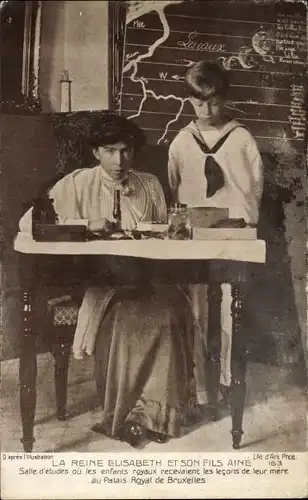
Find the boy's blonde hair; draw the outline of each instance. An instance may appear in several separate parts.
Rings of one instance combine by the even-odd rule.
[[[214,96],[225,98],[229,86],[229,82],[227,72],[220,67],[217,63],[201,60],[189,67],[185,74],[186,92],[189,97],[194,97],[201,100],[207,100]]]

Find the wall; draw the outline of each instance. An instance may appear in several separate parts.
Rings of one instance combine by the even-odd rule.
[[[60,76],[65,64],[64,58],[65,38],[65,1],[60,1],[56,2],[52,1],[47,1],[43,2],[42,15],[41,48],[40,53],[40,63],[39,84],[41,104],[44,112],[60,111]]]
[[[13,249],[13,242],[17,229],[19,220],[26,207],[37,194],[39,187],[54,176],[56,157],[56,146],[50,115],[33,116],[5,115],[0,113],[1,147],[1,164],[2,168],[1,183],[2,216],[4,221],[3,228],[3,241],[1,241],[1,262],[3,266],[1,272],[1,290],[0,305],[2,309],[3,318],[0,324],[1,344],[1,354],[4,359],[15,358],[19,356],[19,352],[22,324],[22,293],[19,278],[19,256]]]
[[[16,256],[12,249],[12,244],[20,214],[21,202],[30,200],[37,186],[50,178],[54,172],[55,164],[55,147],[48,143],[53,137],[50,127],[50,117],[47,113],[60,111],[61,96],[60,79],[64,68],[68,70],[72,81],[72,111],[108,109],[108,1],[43,1],[40,61],[40,96],[44,117],[0,116],[3,125],[2,152],[4,181],[1,186],[4,190],[3,194],[5,242],[3,246],[3,279],[0,302],[2,317],[0,324],[0,332],[2,357],[6,359],[18,357],[21,323],[21,297],[17,269]],[[15,207],[13,216],[11,206]]]
[[[306,267],[305,250],[307,238],[307,227],[305,213],[304,196],[304,192],[298,194],[290,203],[285,205],[286,227],[286,237],[288,244],[288,251],[290,258],[290,265],[294,291],[294,297],[297,310],[298,318],[307,373],[308,373],[308,348],[307,325],[307,307],[306,282]]]
[[[108,2],[99,0],[100,1],[43,1],[40,70],[40,94],[43,112],[55,112],[60,111],[61,95],[60,80],[63,69],[67,69],[71,80],[72,111],[89,110],[95,110],[108,108]]]

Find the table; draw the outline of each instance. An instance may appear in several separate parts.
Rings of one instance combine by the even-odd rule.
[[[204,282],[216,287],[216,296],[221,283],[230,283],[232,292],[232,341],[230,401],[232,421],[232,439],[234,448],[239,449],[243,432],[242,425],[246,388],[246,342],[241,327],[241,315],[246,282],[253,278],[256,267],[265,263],[266,257],[265,241],[259,240],[248,240],[182,241],[153,239],[149,240],[94,241],[84,242],[35,242],[30,235],[18,233],[14,242],[14,248],[20,255],[20,277],[24,300],[23,323],[24,327],[21,347],[19,371],[20,387],[20,404],[23,435],[21,440],[25,451],[32,452],[34,440],[34,426],[36,399],[36,381],[37,367],[35,338],[37,333],[33,329],[33,298],[40,288],[40,284],[46,284],[59,279],[62,284],[77,279],[78,273],[74,272],[67,278],[65,272],[71,263],[78,268],[78,259],[102,260],[108,256],[148,263],[148,270],[153,269],[153,273],[141,272],[143,280],[156,279],[160,275],[179,282],[179,276],[174,266],[185,263],[185,270],[193,270],[181,278],[181,282],[194,282],[197,275],[197,281]],[[220,365],[220,340],[215,332],[208,339],[210,388],[208,392],[209,402],[213,409],[213,419],[215,419],[218,396]],[[67,265],[62,265],[61,272],[54,273],[59,263],[59,259],[66,258]],[[200,275],[200,263],[206,265],[206,272]],[[222,297],[218,291],[218,301]],[[80,280],[85,279],[81,272]]]

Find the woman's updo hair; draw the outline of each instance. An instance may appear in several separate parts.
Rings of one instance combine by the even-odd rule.
[[[217,63],[202,60],[195,63],[187,69],[185,76],[185,83],[187,96],[196,98],[202,100],[206,100],[214,96],[225,97],[229,87],[229,81],[227,71],[221,68]]]
[[[135,155],[138,154],[146,142],[144,133],[138,126],[137,124],[123,116],[111,114],[107,114],[94,118],[91,127],[89,137],[89,143],[90,147],[96,149],[105,146],[114,144],[118,142],[123,142],[130,148],[134,149]]]

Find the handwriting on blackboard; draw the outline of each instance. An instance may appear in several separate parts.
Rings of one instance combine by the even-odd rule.
[[[303,85],[291,85],[291,96],[290,113],[288,117],[291,127],[292,131],[295,135],[296,138],[304,139],[305,135],[306,127],[306,120],[305,97],[305,89]]]
[[[145,28],[145,23],[141,21],[136,20],[133,22],[133,26],[137,28]]]
[[[198,33],[196,32],[193,32],[189,33],[187,38],[185,42],[181,40],[177,42],[177,46],[182,48],[184,49],[188,49],[200,51],[217,52],[222,52],[226,51],[226,45],[220,44],[215,44],[207,42],[201,41],[198,37]]]
[[[294,16],[288,15],[278,14],[276,28],[276,51],[280,62],[305,65],[306,43],[306,25],[305,21]]]
[[[125,56],[125,60],[128,61],[134,57],[139,55],[139,52],[137,51],[133,53],[127,53]]]

